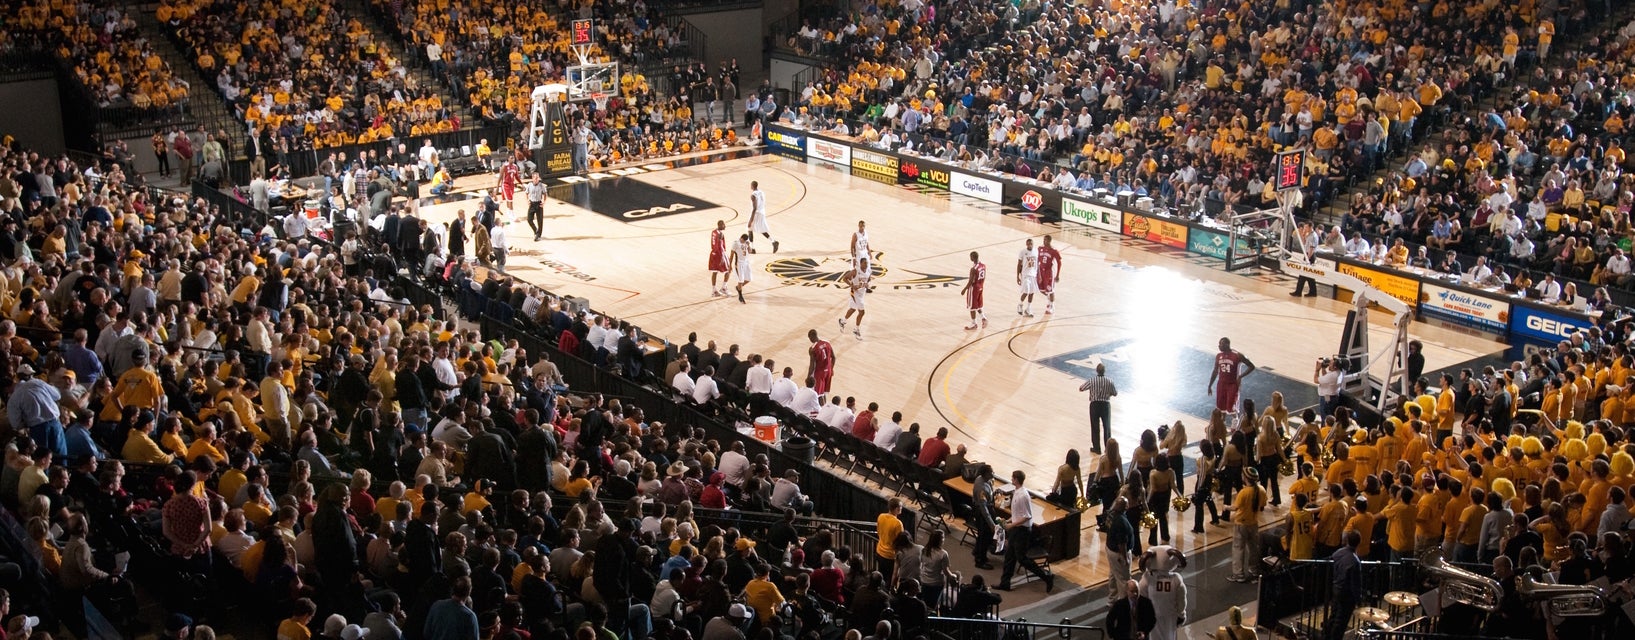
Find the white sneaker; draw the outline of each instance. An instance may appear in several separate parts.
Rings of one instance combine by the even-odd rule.
[[[837,321],[839,326],[843,331],[847,325],[846,318],[839,318]]]
[[[1048,304],[1045,311],[1046,315],[1053,314],[1054,309],[1053,304]]]
[[[1017,306],[1017,311],[1018,315],[1022,315],[1023,313],[1023,306],[1020,302]]]
[[[1027,308],[1023,313],[1024,317],[1034,317],[1034,315],[1031,311],[1031,308]]]
[[[974,321],[973,323],[965,326],[964,329],[969,331],[970,330],[974,330],[978,329],[978,325]]]
[[[854,329],[854,335],[857,339],[862,340],[863,338],[861,330],[862,328],[858,327]]]

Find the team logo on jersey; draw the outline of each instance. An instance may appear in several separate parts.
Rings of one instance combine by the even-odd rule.
[[[848,288],[847,276],[853,269],[851,261],[845,258],[830,258],[792,257],[768,261],[766,271],[781,279],[804,286]],[[884,281],[884,275],[895,272],[887,267],[877,258],[870,263],[870,279],[873,287],[887,287],[893,289],[933,288],[947,286],[961,286],[967,278],[963,276],[928,274],[905,269],[897,269],[914,277],[898,281]]]

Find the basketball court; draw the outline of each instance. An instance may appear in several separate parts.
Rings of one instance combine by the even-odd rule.
[[[1349,305],[1323,298],[1291,298],[1292,282],[1274,274],[1223,271],[1219,261],[1068,223],[1049,223],[965,196],[925,191],[848,175],[834,166],[730,150],[693,162],[661,162],[551,188],[542,240],[534,243],[520,192],[515,211],[505,212],[511,247],[507,272],[558,294],[587,298],[593,309],[633,323],[652,335],[683,342],[691,330],[725,350],[735,343],[805,377],[809,328],[834,344],[837,360],[832,394],[856,397],[859,410],[876,401],[884,418],[898,410],[928,438],[941,426],[1002,476],[1022,468],[1032,489],[1043,494],[1070,447],[1085,453],[1084,472],[1092,473],[1086,401],[1076,388],[1103,362],[1120,390],[1113,403],[1113,430],[1127,457],[1143,430],[1182,420],[1196,441],[1214,404],[1206,387],[1218,339],[1225,336],[1261,369],[1244,379],[1242,394],[1263,405],[1279,389],[1294,409],[1315,404],[1314,361],[1337,350]],[[754,272],[742,304],[734,297],[712,297],[707,266],[711,229],[725,220],[729,245],[747,230],[751,180],[761,183],[778,254],[764,238],[755,239]],[[1017,315],[1016,264],[1025,239],[1052,234],[1063,262],[1054,315],[1046,315],[1042,295],[1033,302],[1034,318]],[[836,325],[847,307],[848,246],[859,219],[867,222],[871,250],[879,253],[862,340]],[[1504,343],[1458,329],[1415,322],[1411,334],[1423,344],[1428,372],[1504,351]],[[974,250],[987,266],[986,329],[970,331],[962,294]],[[1083,585],[1105,576],[1093,527],[1087,529],[1081,560],[1057,565],[1058,572]],[[432,222],[448,222],[460,207],[474,213],[491,176],[460,180],[471,199],[421,207]],[[1230,537],[1224,528],[1193,536],[1188,523],[1171,527],[1176,545],[1192,549]],[[1373,344],[1388,344],[1393,334],[1385,314],[1374,314]]]

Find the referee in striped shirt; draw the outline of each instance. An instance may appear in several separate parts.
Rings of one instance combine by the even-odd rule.
[[[1096,376],[1088,380],[1080,386],[1079,391],[1089,393],[1089,411],[1093,443],[1092,451],[1097,454],[1102,454],[1103,433],[1110,441],[1110,401],[1118,392],[1113,382],[1105,376],[1105,365],[1099,362],[1096,366]]]

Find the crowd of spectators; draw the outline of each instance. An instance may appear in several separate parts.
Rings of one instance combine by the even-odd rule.
[[[240,3],[211,0],[168,0],[158,5],[157,18],[171,29],[177,42],[190,51],[201,75],[210,79],[233,113],[243,121],[254,140],[280,141],[291,150],[343,146],[410,136],[460,130],[460,118],[449,110],[433,87],[423,87],[357,17],[344,14],[335,2],[316,2],[297,7],[270,0]]]
[[[778,632],[805,637],[827,628],[874,629],[891,606],[904,637],[916,637],[947,587],[967,589],[954,613],[987,613],[998,600],[982,584],[951,582],[940,536],[893,535],[887,547],[926,556],[930,571],[874,571],[869,550],[847,548],[838,531],[795,525],[798,514],[825,513],[825,498],[801,490],[802,469],[774,473],[764,455],[747,456],[742,440],[711,438],[703,429],[648,421],[639,405],[573,389],[547,353],[529,353],[512,340],[480,335],[436,307],[408,305],[393,263],[426,264],[425,286],[480,289],[543,327],[560,328],[561,349],[635,376],[629,325],[566,311],[559,300],[495,274],[479,279],[438,233],[399,202],[368,240],[349,234],[338,247],[306,238],[277,237],[257,221],[180,194],[155,203],[125,184],[120,165],[86,167],[9,147],[0,150],[0,388],[6,389],[6,465],[0,477],[0,502],[24,523],[28,547],[53,595],[47,608],[9,611],[78,626],[77,597],[85,596],[124,634],[140,628],[141,597],[170,609],[165,631],[186,636],[198,614],[220,627],[225,619],[207,605],[230,593],[240,624],[276,626],[281,637],[343,637],[367,629],[371,638],[534,637],[717,638]],[[678,361],[730,366],[720,385],[811,412],[848,416],[847,427],[878,445],[958,471],[965,449],[950,450],[943,432],[921,444],[917,426],[835,404],[821,408],[810,388],[753,371],[773,363],[691,346]]]
[[[1399,266],[1418,266],[1461,274],[1487,285],[1536,286],[1545,301],[1574,304],[1575,296],[1600,311],[1610,302],[1606,290],[1593,297],[1589,288],[1630,289],[1630,208],[1635,202],[1635,186],[1625,172],[1627,119],[1635,115],[1626,92],[1635,80],[1628,62],[1635,39],[1635,21],[1601,30],[1577,51],[1560,52],[1546,64],[1504,86],[1491,109],[1458,119],[1384,179],[1361,192],[1325,241],[1351,244],[1348,251]]]
[[[847,133],[977,166],[1043,178],[1066,188],[1144,190],[1166,204],[1191,203],[1254,204],[1266,198],[1270,153],[1295,144],[1310,146],[1308,202],[1320,202],[1336,191],[1331,184],[1360,177],[1429,129],[1423,122],[1463,111],[1501,80],[1527,68],[1549,47],[1558,22],[1566,33],[1579,33],[1588,19],[1585,3],[1507,4],[1278,2],[1264,10],[1221,2],[1118,2],[1103,6],[964,1],[942,8],[911,1],[884,6],[866,5],[855,19],[804,27],[791,38],[812,43],[841,62],[803,92],[798,104],[816,124],[833,115],[863,116],[864,130],[850,122]]]
[[[610,78],[606,91],[620,102],[634,105],[640,114],[662,106],[668,98],[649,84],[639,71],[646,64],[685,59],[683,33],[654,16],[643,1],[626,4],[561,3],[535,0],[509,5],[482,5],[451,11],[431,3],[407,3],[376,0],[373,7],[397,26],[397,35],[461,96],[467,98],[475,116],[489,122],[519,122],[529,111],[534,87],[564,81],[568,67],[581,63],[571,50],[570,20],[580,17],[595,18],[595,36],[589,57],[623,63],[626,78]]]
[[[37,37],[73,65],[77,80],[90,91],[93,101],[100,107],[127,107],[142,110],[162,111],[186,108],[190,88],[154,50],[124,7],[40,0],[16,5],[9,21],[13,38]]]

